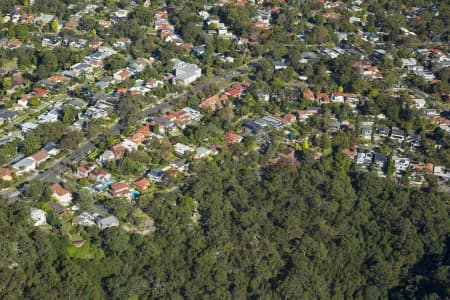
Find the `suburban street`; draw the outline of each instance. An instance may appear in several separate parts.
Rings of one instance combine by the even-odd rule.
[[[101,134],[94,139],[85,143],[73,152],[41,173],[32,177],[33,178],[37,177],[40,182],[58,182],[58,176],[66,171],[71,163],[80,161],[96,148],[96,147],[103,139],[105,135]],[[200,89],[210,84],[214,84],[220,87],[223,87],[232,81],[232,79],[239,75],[246,73],[247,64],[240,68],[222,75],[218,75],[208,79],[204,82],[202,82],[195,86],[195,89]],[[183,98],[188,93],[185,92],[162,103],[150,107],[143,111],[143,116],[148,117],[168,109],[177,104],[179,100]],[[120,122],[108,129],[108,133],[112,135],[116,135],[120,134],[123,128]]]

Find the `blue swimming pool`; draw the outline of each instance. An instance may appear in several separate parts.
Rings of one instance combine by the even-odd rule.
[[[134,197],[138,197],[140,194],[141,193],[133,189],[129,191],[131,192],[131,193]]]

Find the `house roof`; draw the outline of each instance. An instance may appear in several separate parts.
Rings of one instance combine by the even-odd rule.
[[[60,196],[64,196],[68,194],[70,194],[70,192],[65,189],[58,183],[54,183],[50,188],[56,195]]]
[[[93,170],[90,175],[95,177],[98,176],[102,176],[102,175],[104,176],[108,174],[109,174],[109,172],[105,170],[101,169],[103,170]]]
[[[13,170],[8,168],[0,168],[0,176],[1,178],[9,176],[11,176],[13,172]]]
[[[314,93],[310,90],[308,89],[304,91],[303,94],[303,98],[313,100],[315,99]]]
[[[144,177],[145,178],[142,178],[134,182],[134,184],[137,188],[142,189],[143,189],[147,188],[150,182],[149,179],[148,179]]]
[[[114,153],[114,154],[118,155],[119,154],[123,154],[126,150],[126,149],[122,144],[119,144],[112,146],[112,148],[111,148]]]
[[[238,142],[242,140],[242,136],[241,136],[238,134],[234,132],[228,132],[226,135],[227,141],[230,143],[234,143]]]
[[[70,79],[64,76],[57,75],[53,75],[55,76],[52,76],[48,78],[47,77],[47,81],[58,83],[59,82],[65,81],[69,81]]]
[[[47,159],[48,155],[48,151],[42,149],[36,152],[32,155],[31,154],[31,158],[38,162],[42,161],[46,159]]]
[[[50,202],[48,203],[50,207],[51,207],[54,212],[54,213],[59,214],[64,213],[66,210],[67,209],[63,206],[57,203],[54,202]]]
[[[110,188],[110,189],[113,193],[122,191],[123,190],[128,190],[128,185],[125,183],[122,182],[118,183],[113,183]]]
[[[109,226],[115,224],[116,224],[120,221],[114,216],[109,216],[104,218],[103,218],[98,222],[103,226]]]
[[[32,92],[34,96],[39,97],[46,96],[49,92],[48,90],[40,88],[33,88]]]

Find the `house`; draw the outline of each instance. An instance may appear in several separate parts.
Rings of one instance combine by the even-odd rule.
[[[165,174],[165,171],[162,169],[158,168],[156,169],[151,169],[149,173],[147,175],[150,179],[151,181],[156,182],[161,182]]]
[[[49,142],[43,146],[42,150],[48,151],[47,152],[48,154],[52,156],[57,155],[60,151],[57,147],[56,143],[52,142]]]
[[[89,177],[96,181],[98,183],[106,183],[111,181],[111,175],[108,171],[104,170],[94,170],[90,172]]]
[[[137,180],[133,183],[137,190],[142,191],[143,191],[147,190],[150,183],[149,179],[148,179],[144,177],[138,180]]]
[[[121,82],[131,77],[132,75],[132,74],[129,70],[125,69],[122,69],[113,74],[113,79],[117,82]]]
[[[290,126],[294,124],[297,120],[297,118],[294,114],[288,113],[279,118],[282,123],[286,126]]]
[[[201,147],[197,147],[195,151],[195,159],[199,159],[203,158],[207,156],[211,153],[210,149],[200,146]]]
[[[83,226],[87,227],[96,225],[96,220],[103,217],[99,214],[94,212],[91,212],[85,211],[76,217],[75,218],[75,223],[81,226]]]
[[[42,210],[37,208],[31,208],[31,219],[33,220],[34,224],[34,226],[38,226],[45,225],[46,223],[46,215],[45,211]]]
[[[188,107],[185,107],[181,110],[186,113],[187,113],[189,119],[193,121],[200,121],[203,115],[198,111],[192,108]]]
[[[416,173],[429,174],[433,174],[434,170],[434,165],[431,163],[420,163],[418,164],[412,164],[412,168]]]
[[[54,183],[54,184],[50,186],[50,188],[53,192],[52,197],[56,199],[61,205],[66,206],[70,205],[72,200],[72,194],[61,186],[59,183]]]
[[[206,45],[202,44],[204,45],[196,46],[195,45],[192,49],[193,54],[197,57],[201,57],[206,51]]]
[[[17,104],[21,107],[23,108],[27,108],[28,106],[28,101],[32,98],[28,95],[26,94],[22,94],[24,95],[21,95],[21,98],[17,100]]]
[[[65,207],[57,203],[53,202],[48,202],[48,204],[52,210],[53,213],[59,217],[60,217],[68,210]]]
[[[17,113],[9,110],[0,110],[0,124],[3,124],[5,122],[10,121],[16,118],[17,117]]]
[[[282,70],[287,68],[286,60],[284,59],[280,59],[282,60],[277,61],[274,63],[274,67],[275,71]]]
[[[77,176],[80,178],[84,178],[89,177],[90,173],[95,170],[96,166],[94,163],[86,162],[88,163],[82,163],[77,169]]]
[[[228,101],[228,97],[226,94],[222,93],[223,94],[217,94],[208,98],[204,99],[200,104],[200,107],[204,109],[208,109],[214,111],[223,107]]]
[[[308,89],[304,91],[303,94],[303,98],[306,99],[311,100],[315,100],[315,96],[313,92],[309,89]]]
[[[175,76],[172,81],[176,84],[179,84],[185,86],[187,86],[201,77],[201,68],[194,64],[184,62],[178,59],[171,59],[174,64],[173,68]]]
[[[394,164],[397,171],[406,171],[410,164],[410,159],[408,158],[404,158],[396,156],[394,156],[393,159]]]
[[[140,58],[137,58],[132,62],[130,66],[139,72],[143,72],[146,67],[146,66],[150,65],[150,61],[147,59],[142,57],[138,57]]]
[[[331,133],[335,133],[340,131],[341,126],[341,122],[335,118],[332,118],[327,121],[327,125],[328,129]]]
[[[373,123],[371,122],[364,122],[366,123],[362,123],[360,127],[361,135],[360,135],[362,139],[366,140],[370,140],[372,137],[372,127]]]
[[[181,155],[183,155],[190,152],[192,152],[195,150],[192,147],[185,145],[181,143],[176,143],[174,146],[174,148],[175,152]]]
[[[176,169],[181,172],[184,172],[188,170],[189,166],[189,164],[187,160],[185,159],[178,159],[170,162],[170,166]]]
[[[102,165],[110,161],[114,161],[116,158],[116,156],[113,151],[109,150],[105,150],[97,159],[97,162]]]
[[[120,183],[113,183],[110,187],[110,193],[113,197],[117,197],[122,198],[122,197],[126,198],[131,199],[132,195],[130,190],[128,186],[128,184],[122,182]]]
[[[388,137],[390,132],[389,128],[385,127],[378,127],[377,129],[377,133],[379,137],[384,138]]]
[[[391,132],[390,138],[395,140],[402,141],[405,139],[405,135],[404,130],[402,130],[396,127],[392,127]]]
[[[368,153],[358,152],[356,156],[356,163],[358,164],[371,165],[373,161],[374,156],[372,153]]]
[[[401,58],[402,68],[407,68],[409,70],[415,70],[417,65],[417,60],[414,58]]]
[[[49,154],[46,150],[42,149],[41,149],[30,156],[30,158],[34,160],[37,167],[47,160],[49,158]]]
[[[420,148],[422,145],[422,138],[420,134],[416,134],[415,133],[408,135],[408,137],[406,139],[407,143],[409,143],[412,147],[416,148]]]
[[[121,142],[121,144],[128,152],[131,152],[137,150],[138,146],[139,145],[135,142],[131,140],[127,139]]]
[[[250,85],[248,82],[236,82],[231,86],[226,88],[224,92],[226,95],[234,97],[241,97],[245,91]]]
[[[450,181],[450,170],[446,168],[443,166],[435,166],[434,169],[434,175],[447,182]]]
[[[13,179],[12,175],[14,171],[13,170],[8,168],[4,168],[0,167],[0,180],[7,181],[12,181]]]
[[[226,142],[226,143],[230,145],[230,144],[239,143],[243,140],[243,137],[240,135],[234,132],[229,132],[225,134]]]
[[[18,175],[22,175],[28,172],[35,170],[36,166],[36,161],[33,159],[28,157],[26,158],[21,160],[16,163],[12,166],[17,172]]]
[[[385,166],[387,162],[387,157],[384,155],[380,153],[375,153],[373,163],[376,167],[383,169]]]
[[[353,160],[354,160],[357,154],[356,152],[346,148],[341,150],[341,153],[347,156]]]
[[[112,147],[111,149],[114,154],[116,160],[122,159],[125,154],[127,150],[122,144],[118,144],[113,146]]]
[[[97,223],[97,224],[101,230],[102,230],[113,227],[118,227],[119,225],[119,220],[114,216],[107,216],[109,217],[101,218]]]

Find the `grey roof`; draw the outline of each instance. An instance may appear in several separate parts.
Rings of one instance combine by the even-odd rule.
[[[26,158],[24,159],[23,159],[13,165],[13,168],[18,169],[26,168],[29,167],[35,163],[34,159]]]
[[[380,153],[375,153],[374,157],[374,161],[376,162],[378,161],[382,162],[381,161],[385,162],[387,161],[387,157],[384,155]]]
[[[48,203],[49,205],[52,209],[54,213],[59,214],[64,213],[66,209],[65,207],[57,203],[53,202],[50,202]]]
[[[100,219],[99,223],[101,226],[102,227],[108,227],[112,225],[118,224],[119,220],[114,216],[110,216]]]
[[[0,119],[8,120],[11,119],[15,118],[17,115],[17,113],[9,110],[0,110]]]

